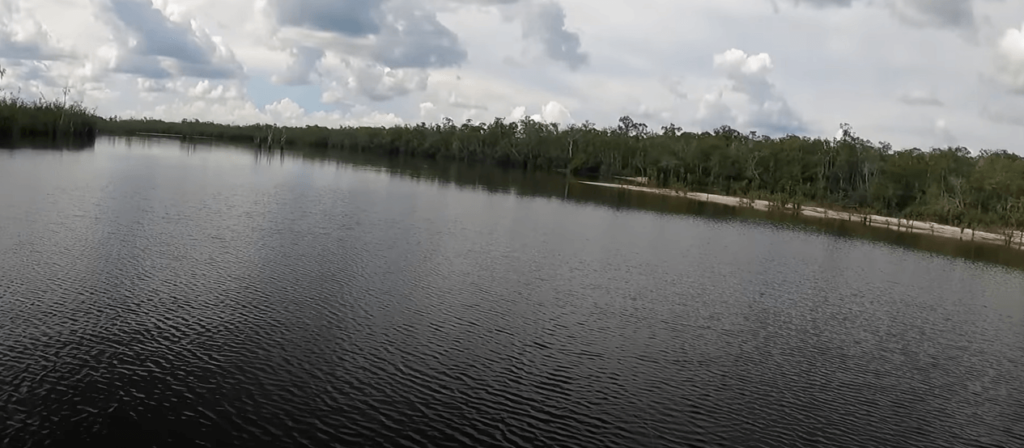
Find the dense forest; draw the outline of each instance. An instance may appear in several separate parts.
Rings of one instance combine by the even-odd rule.
[[[188,138],[208,138],[262,147],[286,148],[313,152],[348,151],[491,164],[526,170],[556,170],[579,176],[624,176],[645,178],[653,186],[761,199],[793,208],[809,205],[952,225],[964,229],[995,230],[1007,235],[1024,229],[1024,158],[1004,150],[974,152],[962,147],[894,150],[889,144],[872,142],[857,135],[848,124],[842,124],[842,138],[813,138],[790,135],[775,138],[754,133],[745,134],[726,126],[707,132],[690,132],[671,124],[656,130],[623,116],[614,127],[599,128],[591,123],[563,126],[531,120],[453,123],[449,118],[442,123],[379,127],[282,127],[267,124],[229,125],[191,120],[172,122],[149,119],[100,118],[80,105],[58,100],[27,102],[8,94],[0,103],[0,139],[27,135],[94,139],[96,132],[114,135],[173,134]]]
[[[654,186],[763,199],[790,206],[810,205],[917,220],[926,220],[971,229],[1024,230],[1024,158],[1009,152],[983,150],[976,154],[963,147],[895,150],[889,145],[860,138],[847,123],[842,125],[842,138],[812,138],[789,135],[777,138],[738,131],[724,126],[709,132],[687,132],[671,124],[657,131],[624,116],[615,127],[599,128],[590,123],[562,126],[534,121],[527,117],[515,123],[497,119],[490,123],[467,122],[458,126],[449,119],[445,123],[373,128],[279,127],[268,125],[232,126],[186,120],[179,123],[154,120],[103,120],[99,129],[110,134],[161,133],[211,138],[255,145],[288,146],[314,151],[339,150],[495,164],[516,168],[565,171],[577,175],[645,177]]]

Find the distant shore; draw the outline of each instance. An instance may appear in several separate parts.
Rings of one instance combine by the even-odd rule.
[[[867,215],[830,210],[818,207],[801,207],[799,213],[805,216],[826,219],[833,219],[849,221],[859,221],[871,226],[888,228],[904,232],[919,233],[971,241],[1002,245],[1006,246],[1006,236],[999,234],[965,229],[961,232],[960,228],[931,222],[910,220],[874,215]],[[744,207],[767,211],[771,209],[771,203],[763,200],[753,200],[737,197],[703,193],[686,192],[667,188],[658,188],[635,185],[580,181],[581,184],[624,189],[659,194],[683,197],[694,200],[722,204],[737,207]],[[1022,236],[1021,232],[1014,232],[1012,247],[1019,249]],[[622,178],[622,179],[636,182],[645,180],[641,178]]]

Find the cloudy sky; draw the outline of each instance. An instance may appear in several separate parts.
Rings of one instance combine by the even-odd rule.
[[[900,147],[957,144],[973,148],[1003,148],[1024,154],[1024,0],[205,0],[0,0],[0,65],[9,69],[0,86],[28,97],[59,95],[62,87],[103,115],[293,124],[390,124],[426,121],[533,117],[559,123],[591,121],[605,127],[627,114],[656,128],[672,122],[688,130],[707,130],[724,124],[765,134],[834,135],[840,122],[849,122],[860,135]]]

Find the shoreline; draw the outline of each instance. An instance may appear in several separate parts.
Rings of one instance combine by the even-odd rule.
[[[931,222],[900,219],[875,215],[868,215],[830,210],[819,207],[801,207],[800,215],[823,219],[832,219],[850,221],[860,221],[866,225],[888,228],[902,232],[927,234],[949,238],[1006,246],[1006,237],[1000,234],[964,229],[962,234],[960,228]],[[578,182],[582,184],[639,191],[657,194],[682,197],[703,202],[708,202],[737,207],[743,207],[766,211],[770,210],[770,202],[763,200],[749,200],[744,198],[704,193],[685,192],[667,188],[658,188],[633,185],[583,181]],[[1019,250],[1023,232],[1014,232],[1013,244],[1008,246]]]

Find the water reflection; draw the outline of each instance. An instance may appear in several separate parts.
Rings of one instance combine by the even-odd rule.
[[[359,155],[315,159],[295,152],[120,139],[101,142],[94,152],[15,151],[0,164],[0,430],[0,446],[486,446],[751,446],[1024,446],[1024,369],[1024,275],[1013,269],[941,255],[929,239],[846,223],[808,220],[668,197],[582,185],[564,176],[417,160],[382,160]]]
[[[796,216],[783,212],[768,212],[690,200],[683,198],[580,184],[571,176],[503,169],[485,165],[459,164],[418,159],[384,158],[371,155],[335,152],[329,155],[293,152],[279,155],[282,162],[288,158],[338,167],[354,166],[372,170],[385,170],[390,174],[420,181],[448,183],[465,188],[496,194],[512,194],[521,196],[555,198],[572,202],[601,205],[619,210],[641,210],[655,213],[697,215],[709,219],[735,219],[803,229],[845,238],[857,238],[977,261],[989,262],[1024,269],[1024,251],[997,245],[939,237],[921,233],[909,233],[847,221]]]

